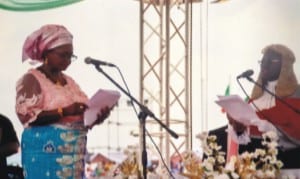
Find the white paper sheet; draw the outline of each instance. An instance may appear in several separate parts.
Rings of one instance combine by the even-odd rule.
[[[219,105],[231,116],[236,120],[239,122],[243,123],[244,125],[249,126],[253,120],[258,120],[259,118],[256,114],[255,110],[239,96],[237,95],[231,95],[229,96],[218,96],[219,99],[216,101],[215,102]]]
[[[101,112],[101,109],[107,107],[112,108],[118,101],[121,95],[120,94],[118,91],[111,90],[99,89],[90,99],[87,104],[88,105],[88,109],[85,111],[84,116],[84,124],[85,126],[89,126],[94,123],[97,119],[97,114]]]

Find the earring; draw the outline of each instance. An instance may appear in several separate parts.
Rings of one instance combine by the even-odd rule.
[[[48,58],[45,58],[44,63],[45,64],[47,65],[48,63]]]

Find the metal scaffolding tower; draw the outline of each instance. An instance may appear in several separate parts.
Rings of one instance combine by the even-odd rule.
[[[192,83],[191,67],[192,65],[191,55],[192,43],[191,33],[192,25],[191,21],[192,13],[192,6],[193,2],[199,2],[199,0],[140,0],[140,93],[140,100],[165,124],[179,135],[178,139],[172,138],[156,121],[149,118],[146,121],[146,128],[150,135],[155,139],[163,155],[165,161],[170,165],[170,159],[173,154],[180,153],[186,150],[192,149],[192,113],[191,109],[192,97],[191,91]]]

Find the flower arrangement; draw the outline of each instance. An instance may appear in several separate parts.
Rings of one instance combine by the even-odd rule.
[[[264,148],[260,149],[256,149],[255,152],[251,153],[246,152],[241,155],[240,156],[236,162],[237,166],[237,170],[236,170],[239,175],[244,178],[247,177],[259,178],[264,179],[268,179],[276,178],[279,174],[283,164],[280,160],[277,160],[277,153],[278,155],[277,146],[277,142],[278,138],[275,132],[270,131],[263,134],[263,139],[262,144]]]
[[[121,163],[119,167],[120,167],[120,171],[124,179],[125,178],[139,178],[139,173],[138,156],[137,149],[134,147],[129,147],[128,149],[123,152],[128,156],[122,163]]]
[[[199,137],[202,142],[203,151],[207,157],[200,163],[198,158],[190,154],[189,153],[189,157],[184,157],[184,170],[183,175],[195,179],[205,178],[210,179],[222,178],[235,179],[245,179],[249,178],[258,179],[274,179],[280,174],[280,170],[283,165],[281,161],[277,159],[277,142],[278,138],[275,132],[270,131],[263,134],[263,139],[262,144],[263,148],[256,149],[253,153],[245,152],[237,156],[232,157],[228,163],[226,163],[225,158],[225,153],[221,151],[221,146],[218,146],[216,140],[216,136],[208,136],[208,133],[205,132],[199,135]]]
[[[195,152],[189,151],[185,153],[184,153],[183,157],[183,161],[184,171],[182,174],[182,175],[191,179],[200,179],[203,173],[203,169],[201,165],[201,158],[194,153]]]
[[[278,137],[275,132],[269,132],[262,134],[262,148],[258,148],[253,152],[245,152],[237,156],[231,157],[230,161],[226,162],[225,157],[226,154],[221,150],[221,146],[217,145],[217,137],[213,135],[209,136],[207,132],[204,132],[198,135],[202,143],[203,152],[207,156],[203,159],[193,151],[187,151],[182,154],[182,161],[183,169],[180,174],[190,179],[267,179],[275,179],[279,176],[283,163],[279,160],[277,158],[278,151],[277,150],[278,142],[277,144]],[[115,168],[111,175],[115,178],[136,179],[142,178],[141,175],[138,159],[139,159],[138,152],[139,146],[132,146],[123,152],[128,156],[125,160]],[[169,174],[162,169],[159,169],[154,172],[149,171],[148,175],[153,174],[156,176],[150,178],[169,178]]]

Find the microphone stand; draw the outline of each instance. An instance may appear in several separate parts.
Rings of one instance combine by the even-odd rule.
[[[300,114],[300,110],[296,108],[282,99],[282,98],[273,93],[269,90],[260,84],[259,84],[253,80],[250,76],[246,76],[245,78],[249,81],[253,83],[261,88],[268,93],[273,96],[277,99],[282,103],[284,104],[298,114]]]
[[[169,128],[156,117],[153,112],[146,107],[146,106],[142,104],[130,94],[123,88],[113,79],[105,72],[104,72],[100,66],[101,65],[95,65],[95,68],[100,72],[116,86],[133,101],[138,105],[141,111],[140,112],[138,116],[142,127],[142,136],[143,140],[142,149],[142,157],[143,173],[144,179],[147,179],[147,160],[146,141],[146,131],[145,133],[146,127],[145,128],[146,123],[146,119],[148,115],[149,116],[157,121],[171,136],[177,139],[178,137],[178,135],[173,131]]]

